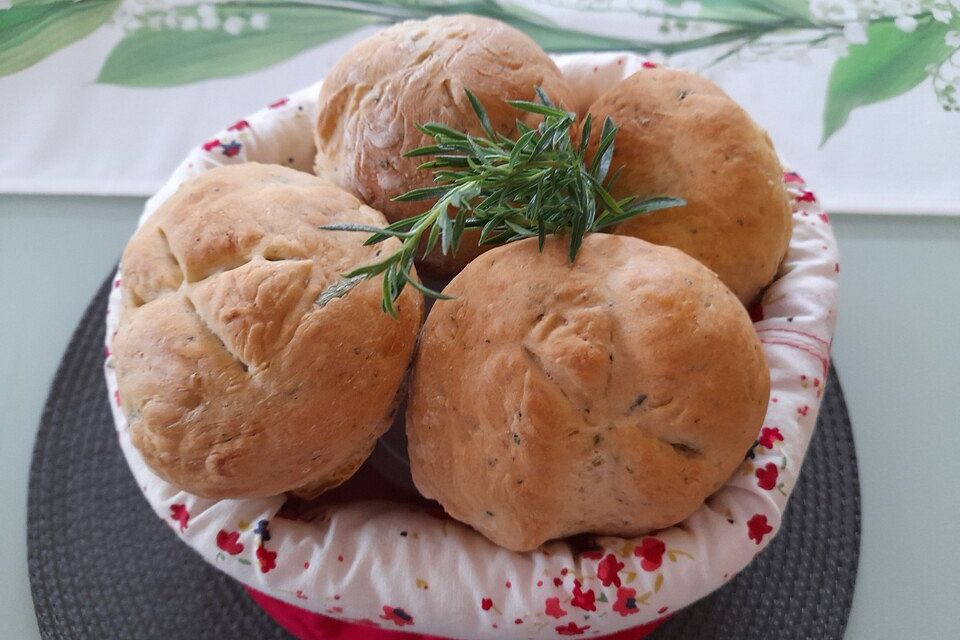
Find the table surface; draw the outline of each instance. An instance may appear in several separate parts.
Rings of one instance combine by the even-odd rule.
[[[841,312],[833,352],[849,406],[860,464],[863,530],[859,573],[847,639],[960,638],[960,555],[954,550],[960,535],[960,333],[960,217],[832,215],[842,254]],[[85,306],[118,257],[142,207],[142,199],[0,195],[0,379],[4,385],[0,432],[7,435],[0,457],[0,538],[10,542],[0,583],[0,613],[5,637],[27,640],[39,637],[28,584],[25,533],[27,484],[34,437],[47,390],[69,338]]]

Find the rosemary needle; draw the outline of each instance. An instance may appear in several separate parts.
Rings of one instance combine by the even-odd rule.
[[[588,161],[587,152],[593,124],[590,114],[584,119],[577,144],[571,134],[577,116],[554,105],[538,86],[539,102],[506,101],[520,111],[543,116],[539,125],[534,129],[517,120],[518,137],[514,140],[495,132],[483,104],[467,89],[466,94],[486,136],[473,136],[438,123],[419,124],[417,128],[435,143],[406,152],[405,157],[431,156],[419,169],[433,171],[436,185],[412,190],[393,199],[397,201],[436,200],[425,212],[382,227],[347,223],[324,225],[324,229],[371,233],[365,244],[374,245],[394,236],[402,241],[401,248],[381,261],[354,269],[343,277],[354,280],[383,274],[382,309],[396,317],[395,302],[407,284],[433,298],[449,298],[424,286],[411,273],[417,251],[425,237],[423,256],[435,249],[438,243],[443,254],[456,253],[467,229],[480,229],[479,244],[502,244],[526,238],[538,237],[541,252],[547,234],[568,235],[568,258],[573,263],[586,233],[607,229],[637,215],[685,204],[681,199],[662,197],[642,200],[632,197],[615,200],[608,191],[617,175],[609,175],[617,129],[610,117],[604,120],[592,159]]]

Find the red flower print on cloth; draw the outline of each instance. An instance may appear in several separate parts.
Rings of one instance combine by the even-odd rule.
[[[788,183],[792,183],[801,184],[805,181],[795,172],[784,172],[784,182]]]
[[[778,427],[763,427],[758,442],[767,449],[772,449],[776,441],[783,441],[784,437]]]
[[[400,627],[414,624],[414,618],[403,609],[386,605],[382,607],[383,613],[379,618],[390,621]]]
[[[599,564],[597,570],[597,575],[603,586],[609,586],[613,585],[619,587],[621,583],[618,572],[624,568],[624,564],[618,561],[613,554],[608,554]]]
[[[221,145],[219,139],[213,139],[206,142],[202,145],[203,150],[208,152],[213,150]]]
[[[179,523],[179,529],[182,533],[187,528],[190,515],[185,505],[181,504],[174,504],[170,506],[171,519]]]
[[[828,213],[822,212],[819,215],[820,220],[828,225],[830,221]]]
[[[663,556],[666,550],[665,544],[660,539],[653,537],[646,537],[642,539],[641,544],[634,549],[634,555],[641,558],[641,566],[645,571],[652,572],[660,568]]]
[[[265,546],[259,546],[256,550],[256,556],[259,563],[261,572],[265,574],[276,567],[276,559],[277,555],[276,552],[270,551]]]
[[[816,197],[812,192],[808,191],[803,191],[800,195],[795,198],[798,202],[816,202]]]
[[[758,479],[758,483],[759,487],[765,490],[771,490],[775,488],[777,483],[779,472],[777,465],[771,462],[760,468],[756,469],[755,474]]]
[[[596,611],[595,600],[595,595],[592,589],[585,592],[583,592],[581,588],[581,584],[579,580],[575,582],[570,605],[588,611]]]
[[[248,120],[242,119],[236,122],[228,128],[228,131],[241,131],[250,127]]]
[[[644,61],[641,66],[645,69],[652,69],[657,68],[658,65],[656,63],[649,61]]]
[[[244,549],[244,545],[239,542],[239,531],[228,532],[222,529],[217,534],[216,539],[217,547],[231,555],[239,555]]]
[[[639,608],[636,601],[636,590],[632,588],[621,587],[617,589],[617,598],[612,608],[616,612],[623,616],[634,614],[638,612]]]
[[[562,636],[567,636],[582,635],[586,630],[590,629],[590,625],[586,625],[582,627],[578,626],[574,622],[570,622],[566,625],[558,626],[555,628],[558,634]]]
[[[231,157],[238,155],[240,151],[242,146],[239,142],[235,141],[231,141],[230,143],[222,145],[222,152],[224,156]]]
[[[563,610],[560,605],[559,597],[546,598],[545,605],[545,614],[555,618],[560,618],[567,615],[567,611]]]
[[[797,412],[800,416],[804,416],[808,415],[809,410],[809,406],[808,405],[804,405],[804,406],[797,408]]]
[[[483,598],[481,601],[481,608],[485,611],[489,611],[493,606],[492,599],[488,598]]]
[[[274,109],[281,107],[285,105],[289,102],[289,98],[285,97],[277,100],[269,104],[268,107]]]
[[[762,514],[754,514],[747,523],[748,531],[748,535],[750,539],[755,541],[758,546],[765,535],[770,533],[774,530],[768,523],[767,516]]]

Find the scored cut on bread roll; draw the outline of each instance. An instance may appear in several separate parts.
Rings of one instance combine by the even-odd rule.
[[[703,77],[680,70],[658,68],[641,70],[612,87],[589,108],[596,123],[609,116],[619,128],[610,170],[621,170],[611,193],[616,197],[638,197],[671,196],[686,199],[686,205],[632,218],[618,226],[615,232],[680,249],[712,269],[746,306],[750,304],[773,279],[788,248],[792,230],[792,212],[783,181],[783,170],[769,137],[744,111],[716,85]]]
[[[554,103],[573,105],[567,82],[549,56],[527,35],[499,21],[471,15],[454,15],[399,23],[353,46],[327,74],[320,92],[316,139],[316,172],[358,196],[369,205],[383,212],[391,222],[426,211],[433,201],[395,202],[391,199],[412,189],[434,185],[432,171],[418,169],[425,157],[403,158],[405,152],[435,142],[415,128],[419,124],[435,122],[476,135],[485,135],[464,91],[469,88],[486,108],[494,130],[510,137],[517,137],[516,119],[532,124],[536,119],[506,104],[509,99],[536,100],[535,87],[540,86]],[[486,247],[477,247],[478,232],[467,232],[457,254],[444,256],[438,249],[419,262],[422,271],[439,278],[451,277]]]
[[[437,301],[424,324],[410,386],[406,423],[413,480],[423,496],[437,500],[451,516],[470,525],[499,545],[518,551],[529,551],[548,540],[584,532],[628,536],[671,526],[693,513],[737,468],[760,430],[768,402],[770,378],[762,348],[744,307],[724,284],[703,265],[678,250],[619,235],[588,234],[574,264],[568,262],[566,239],[549,236],[541,256],[535,238],[493,249],[470,263],[443,291],[455,299]]]
[[[380,310],[380,278],[343,285],[342,274],[400,246],[395,238],[373,247],[363,247],[364,234],[320,230],[321,225],[346,222],[383,226],[384,216],[339,188],[312,175],[279,166],[249,163],[215,168],[187,182],[149,218],[131,239],[122,257],[122,313],[113,348],[120,398],[133,442],[149,466],[162,478],[195,495],[216,498],[264,497],[290,491],[312,496],[347,479],[369,454],[377,438],[389,427],[422,319],[422,296],[408,287],[398,301],[396,321]]]

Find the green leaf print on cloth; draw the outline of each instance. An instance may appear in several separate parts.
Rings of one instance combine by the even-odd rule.
[[[868,41],[864,44],[852,45],[847,56],[837,60],[830,75],[823,121],[822,145],[846,123],[853,109],[897,96],[915,87],[929,77],[928,67],[942,65],[950,56],[953,50],[945,41],[949,31],[960,28],[960,18],[946,24],[927,17],[918,22],[915,31],[906,32],[890,21],[871,23],[867,29]]]
[[[520,5],[508,0],[95,0],[10,0],[11,8],[0,10],[0,77],[20,71],[92,33],[106,23],[119,40],[102,65],[97,82],[134,87],[164,87],[258,71],[363,28],[440,15],[468,13],[500,20],[530,35],[545,49],[552,53],[626,51],[665,58],[667,63],[702,71],[731,60],[740,63],[766,59],[788,60],[816,49],[831,49],[836,56],[828,82],[821,146],[846,123],[852,110],[901,95],[929,79],[938,102],[945,111],[960,112],[960,0],[892,0],[883,3],[860,0],[699,0],[668,0],[642,4],[631,0],[541,0]],[[611,27],[615,13],[625,16],[622,28]],[[607,33],[597,32],[606,23]]]
[[[145,27],[130,33],[113,49],[100,72],[97,82],[133,86],[164,86],[179,85],[209,78],[237,75],[269,67],[313,47],[373,24],[384,24],[388,20],[376,15],[289,2],[238,2],[177,9],[179,24],[173,29],[161,23],[158,28]]]
[[[11,74],[33,65],[60,49],[87,36],[105,23],[119,6],[121,0],[82,0],[78,1],[62,0],[51,1],[35,0],[15,0],[12,7],[0,12],[0,76]]]

